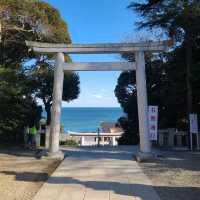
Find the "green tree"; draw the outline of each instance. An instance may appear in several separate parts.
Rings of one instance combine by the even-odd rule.
[[[120,104],[127,116],[119,119],[121,125],[124,130],[124,134],[119,141],[122,144],[137,144],[139,140],[138,120],[137,99],[137,95],[136,76],[135,72],[127,71],[120,74],[117,85],[115,89],[115,94]],[[163,89],[166,88],[167,83],[165,74],[164,76],[162,72],[166,71],[166,65],[162,61],[159,56],[153,57],[149,54],[146,54],[146,58],[147,62],[146,64],[147,84],[147,88],[148,98],[149,104],[154,105],[159,105],[160,110],[159,112],[161,121],[163,121],[164,107],[166,97],[163,96]],[[125,60],[134,61],[134,55],[124,55]],[[163,127],[167,123],[159,123]]]
[[[136,3],[134,2],[129,5],[129,8],[135,11],[141,15],[142,20],[138,22],[138,28],[146,28],[155,29],[160,28],[166,32],[169,37],[174,39],[176,46],[181,46],[184,50],[184,54],[181,56],[184,61],[182,64],[185,66],[185,78],[187,95],[187,114],[194,112],[194,99],[193,95],[191,77],[192,79],[192,71],[195,64],[193,63],[194,57],[193,51],[196,47],[197,43],[197,38],[199,37],[200,31],[199,21],[200,19],[200,1],[198,0],[147,0],[141,3]]]
[[[153,56],[146,55],[146,59],[147,61],[146,65],[147,83],[148,101],[150,105],[158,105],[159,109],[159,129],[168,128],[176,128],[180,130],[187,130],[187,110],[186,106],[187,102],[185,97],[186,95],[187,88],[185,80],[186,68],[184,68],[184,60],[183,58],[185,51],[184,47],[180,46],[175,48],[174,50],[167,53]],[[135,72],[123,72],[118,79],[118,83],[116,87],[115,92],[119,102],[127,115],[128,116],[119,120],[121,125],[124,129],[125,133],[119,142],[124,144],[135,143],[138,139],[138,130],[137,107],[137,97],[136,95],[137,89],[136,85]],[[194,100],[193,105],[197,113],[200,113],[200,107],[199,103],[200,95],[199,88],[200,78],[199,74],[200,70],[199,63],[200,59],[199,54],[200,52],[198,47],[194,51],[194,58],[193,63],[195,63],[192,72],[193,79],[192,80],[192,85],[194,94]],[[125,55],[125,59],[130,61],[134,61],[134,55]]]
[[[0,70],[0,111],[1,109],[0,116],[0,136],[1,142],[5,141],[20,141],[22,138],[22,134],[23,127],[28,125],[33,122],[37,123],[40,117],[39,108],[34,100],[31,95],[32,93],[31,87],[29,87],[30,83],[26,76],[22,74],[13,73],[13,70],[2,68]]]
[[[32,58],[40,59],[40,55],[36,55],[29,51],[25,44],[25,40],[31,40],[36,41],[57,43],[61,42],[65,43],[69,43],[71,42],[66,23],[62,19],[58,11],[47,3],[43,1],[37,0],[0,0],[0,6],[1,4],[0,13],[1,17],[0,20],[1,30],[0,28],[1,42],[1,60],[4,65],[15,68],[23,67],[23,63]]]
[[[37,118],[34,114],[30,115],[32,109],[34,110],[36,106],[35,98],[36,96],[45,97],[51,97],[53,80],[53,69],[51,64],[50,66],[51,55],[42,56],[30,51],[25,44],[25,40],[30,40],[43,42],[62,43],[69,43],[71,42],[66,23],[62,19],[58,11],[47,3],[39,0],[0,0],[0,67],[2,71],[0,75],[2,86],[0,89],[0,93],[1,105],[3,105],[4,110],[12,110],[9,112],[5,112],[0,117],[0,123],[2,123],[9,126],[10,133],[15,134],[16,126],[20,131],[25,124],[26,124],[25,119],[34,116]],[[77,97],[79,92],[79,78],[77,74],[70,73],[70,74],[65,75],[64,86],[64,98],[62,99],[69,101]],[[46,70],[41,71],[36,83],[33,77],[38,63],[46,66]],[[23,81],[18,81],[16,84],[12,79],[18,80],[20,76],[23,77]],[[9,118],[9,124],[13,122],[14,126],[10,126],[4,118]],[[66,56],[66,61],[70,61],[70,57]],[[6,132],[8,129],[2,129],[2,132]],[[16,99],[14,92],[18,92]],[[10,113],[16,111],[15,115]],[[12,99],[12,101],[8,101],[7,99]],[[23,111],[25,107],[27,111]]]
[[[47,115],[47,124],[50,124],[51,118],[51,112],[53,88],[54,71],[54,67],[50,63],[44,62],[40,62],[37,69],[35,66],[30,77],[33,82],[35,90],[35,95],[43,101]],[[79,83],[80,85],[79,77],[76,73],[66,72],[68,73],[64,73],[63,94],[63,100],[69,102],[72,100],[77,98],[80,92]]]
[[[123,72],[118,79],[117,85],[115,89],[115,94],[118,100],[118,101],[126,114],[126,117],[120,117],[119,122],[124,131],[124,133],[120,139],[119,140],[119,144],[137,144],[139,140],[138,129],[137,105],[136,86],[136,80],[135,73],[133,72]]]

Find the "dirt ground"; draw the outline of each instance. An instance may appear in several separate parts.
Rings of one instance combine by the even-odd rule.
[[[29,152],[22,150],[12,150],[6,151],[0,150],[0,200],[31,200],[36,193],[48,177],[56,168],[60,162],[60,161],[53,159],[36,159],[34,156],[34,152],[29,151]]]
[[[200,200],[200,152],[174,151],[161,151],[162,157],[151,162],[145,163],[139,163],[144,172],[152,181],[155,188],[162,200]],[[60,162],[59,160],[45,159],[35,159],[34,152],[28,151],[20,150],[12,150],[6,151],[0,150],[0,200],[31,200],[47,178],[53,172]]]
[[[200,152],[196,152],[178,151],[174,152],[170,151],[161,151],[162,157],[155,161],[147,163],[140,163],[140,165],[144,171],[144,172],[152,181],[155,188],[162,200],[200,200]]]

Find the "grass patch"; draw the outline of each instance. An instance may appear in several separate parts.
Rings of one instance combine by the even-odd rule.
[[[60,145],[65,146],[78,146],[78,143],[76,141],[72,140],[65,140],[67,141],[62,141],[61,140]]]

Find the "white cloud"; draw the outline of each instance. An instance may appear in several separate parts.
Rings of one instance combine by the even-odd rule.
[[[116,98],[111,94],[110,96],[105,94],[104,95],[101,93],[90,93],[84,92],[86,93],[81,93],[78,99],[76,99],[69,103],[65,102],[62,103],[63,107],[120,107],[119,103],[118,103]]]
[[[107,94],[108,90],[107,90],[103,88],[99,90],[99,93],[95,93],[90,95],[93,97],[99,99],[105,98],[109,98],[111,97]]]
[[[90,96],[97,98],[98,99],[102,99],[103,97],[103,95],[99,94],[93,94]]]

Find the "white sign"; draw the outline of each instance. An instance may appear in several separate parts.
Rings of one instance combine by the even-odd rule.
[[[198,123],[197,114],[192,113],[191,115],[190,113],[190,133],[197,134],[198,134]]]
[[[149,106],[148,114],[148,118],[149,134],[149,139],[151,140],[155,140],[155,141],[157,140],[158,124],[158,106]]]

